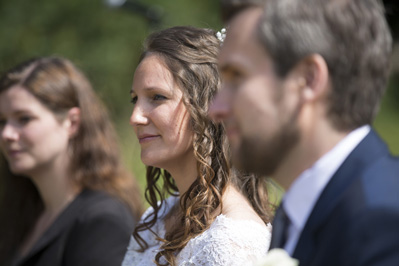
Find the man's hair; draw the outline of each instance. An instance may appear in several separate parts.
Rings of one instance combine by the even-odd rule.
[[[226,24],[236,15],[242,11],[248,8],[253,7],[263,7],[266,0],[221,0],[220,3],[220,8],[222,21]]]
[[[384,8],[380,1],[376,0],[308,0],[304,1],[292,0],[268,0],[262,17],[259,22],[258,29],[258,38],[273,59],[276,72],[280,77],[284,77],[296,64],[309,55],[318,54],[322,56],[326,62],[328,67],[330,83],[332,87],[327,100],[328,116],[334,126],[339,130],[350,130],[366,124],[371,124],[378,110],[380,101],[385,90],[387,79],[389,74],[390,58],[392,47],[392,38],[384,16]]]

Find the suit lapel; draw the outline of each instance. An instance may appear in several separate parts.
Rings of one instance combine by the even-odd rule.
[[[372,129],[369,133],[350,154],[331,179],[322,193],[308,219],[299,239],[293,256],[299,260],[301,265],[311,265],[316,246],[315,240],[317,231],[325,222],[328,218],[330,214],[338,203],[341,195],[350,185],[353,182],[360,176],[362,171],[370,164],[378,158],[389,153],[386,146]]]
[[[66,208],[56,219],[53,223],[34,245],[27,255],[21,258],[15,265],[22,265],[26,261],[33,257],[50,244],[69,226],[72,221],[76,219],[81,210],[84,206],[85,198],[90,194],[90,190],[83,190]]]

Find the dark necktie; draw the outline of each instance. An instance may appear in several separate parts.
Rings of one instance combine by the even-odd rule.
[[[270,247],[269,249],[278,248],[284,248],[288,235],[288,227],[290,222],[288,217],[284,210],[283,205],[282,203],[276,211],[275,216],[273,223],[272,235]]]

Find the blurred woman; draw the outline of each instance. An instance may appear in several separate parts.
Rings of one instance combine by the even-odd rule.
[[[187,27],[175,27],[152,34],[148,37],[143,54],[134,75],[131,97],[134,106],[130,121],[141,147],[141,159],[147,167],[147,176],[146,199],[151,207],[145,213],[135,230],[123,263],[124,266],[142,265],[249,265],[267,252],[270,239],[270,213],[264,181],[253,176],[236,173],[230,170],[227,140],[223,125],[213,123],[207,115],[209,105],[220,86],[220,82],[217,64],[217,55],[221,44],[212,30]]]
[[[62,265],[120,265],[136,221],[140,217],[141,207],[138,189],[133,178],[122,165],[117,146],[116,137],[105,108],[97,97],[84,75],[69,61],[62,58],[51,57],[35,59],[25,62],[6,72],[0,79],[0,160],[0,205],[0,265],[49,265],[53,266]]]

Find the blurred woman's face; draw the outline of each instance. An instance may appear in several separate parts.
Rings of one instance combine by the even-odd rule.
[[[24,88],[17,85],[0,93],[0,150],[5,156],[13,173],[29,176],[34,176],[56,167],[61,166],[66,163],[65,159],[67,154],[69,136],[68,131],[69,124],[66,120],[62,122],[58,121],[52,112],[47,108],[33,95]]]
[[[168,169],[184,162],[185,159],[193,157],[193,134],[189,127],[189,114],[183,102],[183,96],[182,92],[176,84],[171,73],[158,56],[154,55],[148,55],[138,66],[134,75],[131,97],[134,105],[132,114],[130,118],[130,122],[137,136],[141,149],[141,158],[144,164],[168,170]]]

